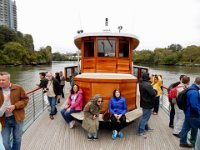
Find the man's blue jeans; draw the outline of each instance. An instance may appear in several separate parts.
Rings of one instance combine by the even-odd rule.
[[[180,133],[180,144],[184,144],[187,143],[187,136],[188,132],[192,129],[197,130],[200,124],[200,118],[185,118],[182,129]]]
[[[143,110],[143,114],[139,124],[138,133],[140,134],[145,132],[145,128],[148,127],[148,122],[152,113],[152,109],[144,109],[143,107],[142,112]]]
[[[20,150],[21,145],[21,141],[23,130],[22,131],[23,126],[23,122],[17,123],[14,117],[15,116],[10,116],[12,117],[6,117],[5,124],[5,126],[2,131],[3,143],[5,147],[6,150]],[[10,137],[12,131],[13,137],[13,142],[11,145]]]
[[[67,123],[69,123],[73,120],[74,120],[72,116],[71,117],[71,113],[78,112],[80,112],[80,110],[75,110],[74,108],[70,109],[70,110],[68,113],[64,107],[60,112],[61,112],[61,114]]]
[[[200,150],[200,129],[199,127],[198,132],[195,145],[195,150]]]
[[[1,133],[0,134],[0,150],[5,150],[5,148],[3,144],[3,141]]]
[[[51,108],[49,116],[50,115],[55,115],[56,111],[56,100],[57,102],[56,97],[49,97],[48,95],[48,98],[49,104]]]

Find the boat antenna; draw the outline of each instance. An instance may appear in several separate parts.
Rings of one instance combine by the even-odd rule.
[[[108,18],[105,18],[105,29],[102,31],[107,32],[111,31],[110,30],[108,26]]]
[[[122,26],[118,26],[119,34],[120,32],[123,28]]]

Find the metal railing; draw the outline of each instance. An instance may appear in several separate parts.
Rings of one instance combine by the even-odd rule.
[[[163,86],[163,92],[161,96],[160,97],[160,107],[169,115],[170,106],[168,98],[168,93],[167,88]]]
[[[40,115],[47,107],[47,102],[45,102],[44,97],[43,90],[41,88],[37,88],[31,91],[28,91],[27,94],[29,98],[29,100],[28,104],[25,108],[25,116],[24,125],[23,129],[24,131],[28,129],[28,128]]]

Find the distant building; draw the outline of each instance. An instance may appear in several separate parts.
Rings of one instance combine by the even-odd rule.
[[[17,13],[16,2],[12,0],[0,0],[0,25],[4,25],[8,27],[17,31]]]

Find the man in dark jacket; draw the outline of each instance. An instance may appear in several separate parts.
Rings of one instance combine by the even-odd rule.
[[[146,139],[146,135],[144,134],[145,130],[151,130],[148,125],[148,120],[149,120],[152,113],[152,108],[154,107],[155,99],[157,92],[158,91],[154,90],[151,84],[150,80],[149,73],[146,72],[142,74],[140,84],[139,82],[140,99],[140,107],[142,107],[143,114],[140,121],[138,129],[138,132],[140,136],[144,136]]]
[[[51,72],[48,72],[46,76],[48,78],[48,82],[46,90],[47,90],[47,93],[49,104],[51,108],[50,115],[50,119],[54,120],[52,119],[54,119],[53,115],[55,115],[57,113],[56,104],[57,99],[61,97],[61,90],[59,82],[53,77]]]

